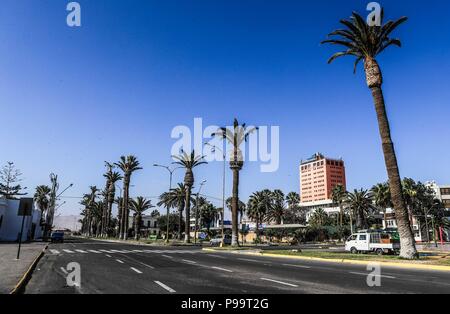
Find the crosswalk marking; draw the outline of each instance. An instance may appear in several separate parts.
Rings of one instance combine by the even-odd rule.
[[[62,250],[65,252],[71,254],[75,253],[74,252],[70,250],[64,249]]]
[[[87,254],[88,252],[81,250],[78,249],[74,251],[76,251],[76,252],[84,254]]]
[[[61,253],[57,250],[51,249],[50,250],[51,253],[56,255]]]

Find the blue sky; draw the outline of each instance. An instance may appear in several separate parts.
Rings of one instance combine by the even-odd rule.
[[[355,0],[306,2],[300,1],[212,0],[170,1],[79,0],[82,10],[82,27],[76,29],[66,26],[66,0],[3,0],[0,9],[0,130],[2,137],[0,164],[13,160],[24,174],[24,185],[31,189],[40,184],[47,184],[50,171],[59,174],[62,187],[72,182],[76,185],[65,196],[79,197],[92,185],[103,187],[103,161],[116,161],[122,154],[136,154],[145,168],[133,177],[132,195],[157,196],[168,188],[168,176],[164,171],[152,167],[153,163],[171,163],[170,150],[175,141],[170,136],[172,128],[178,125],[193,126],[193,118],[202,117],[205,125],[230,125],[234,117],[250,124],[280,126],[280,170],[274,173],[260,173],[258,163],[246,164],[241,177],[241,196],[245,200],[254,190],[280,188],[286,192],[299,190],[298,163],[319,150],[328,156],[345,158],[349,188],[369,187],[386,178],[374,108],[361,68],[356,75],[352,74],[352,59],[342,59],[329,66],[325,61],[336,49],[319,45],[320,41],[354,10],[364,14],[368,1]],[[450,111],[449,100],[450,42],[446,39],[450,30],[450,2],[431,0],[426,3],[415,1],[381,1],[390,20],[405,15],[411,19],[395,33],[404,43],[403,49],[391,49],[379,57],[385,78],[384,89],[402,176],[412,177],[418,180],[436,180],[441,184],[450,183]],[[213,163],[195,170],[197,181],[208,179],[204,194],[221,197],[221,163]],[[59,210],[63,214],[76,214],[79,210],[76,199],[65,199],[68,203]],[[231,176],[227,170],[227,194],[230,194]],[[182,181],[182,172],[178,172],[174,181]]]

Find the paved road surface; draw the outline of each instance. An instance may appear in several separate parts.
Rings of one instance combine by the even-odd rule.
[[[430,271],[407,270],[383,267],[381,277],[381,287],[369,288],[366,282],[368,272],[365,266],[338,264],[322,262],[289,260],[265,257],[205,252],[197,248],[187,247],[171,248],[161,247],[139,246],[79,239],[72,239],[63,244],[52,244],[38,265],[24,293],[49,293],[88,294],[92,293],[109,294],[113,293],[128,294],[263,294],[267,293],[282,294],[325,293],[450,293],[450,273]],[[81,288],[66,286],[66,266],[73,261],[81,265]]]

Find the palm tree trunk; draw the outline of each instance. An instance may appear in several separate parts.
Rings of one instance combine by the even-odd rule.
[[[378,120],[379,128],[387,171],[389,180],[390,190],[399,232],[401,245],[401,251],[400,256],[407,259],[414,259],[418,257],[413,233],[410,224],[408,214],[403,197],[401,181],[393,142],[391,138],[389,122],[387,116],[384,98],[381,85],[381,84],[370,87],[372,92],[373,97]]]
[[[190,203],[191,195],[191,186],[186,186],[186,200],[185,204],[186,212],[185,234],[185,243],[190,243],[190,209],[191,201]]]
[[[183,207],[180,206],[179,211],[179,225],[178,238],[181,242],[182,238],[182,229],[183,213],[183,209],[184,211]]]
[[[232,246],[239,246],[238,239],[238,216],[239,194],[239,171],[236,167],[233,170],[233,179],[232,200]]]
[[[129,180],[125,180],[124,183],[124,195],[123,199],[122,218],[122,238],[123,240],[127,240],[128,236],[129,216],[128,200],[129,194]]]

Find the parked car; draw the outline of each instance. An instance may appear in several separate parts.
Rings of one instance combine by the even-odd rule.
[[[213,246],[220,246],[222,242],[222,237],[220,236],[221,237],[217,237],[210,240],[210,245]],[[223,241],[225,245],[231,245],[232,241],[231,236],[227,235],[225,235],[224,240],[225,241]]]
[[[400,249],[400,244],[397,238],[391,233],[386,232],[370,231],[361,231],[354,234],[348,238],[345,244],[345,250],[353,254],[374,252],[380,255],[394,253],[398,253]]]
[[[55,231],[51,233],[51,238],[50,236],[51,242],[52,243],[63,243],[64,241],[64,232],[62,231]]]

